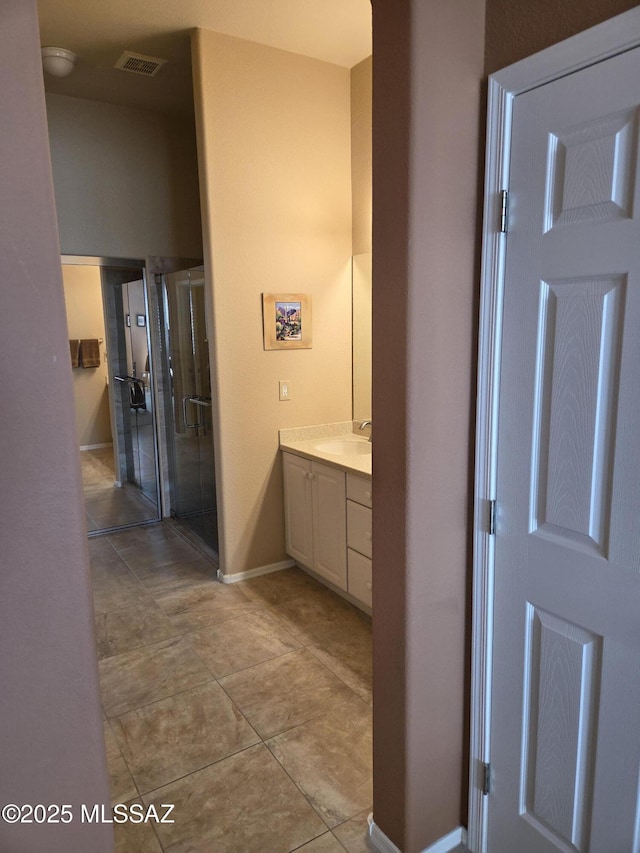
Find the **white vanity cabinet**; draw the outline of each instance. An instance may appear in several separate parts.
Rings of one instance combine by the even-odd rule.
[[[345,472],[330,466],[284,452],[283,461],[285,504],[286,550],[294,559],[343,590],[347,591],[346,524],[345,503],[346,495]]]
[[[372,567],[371,563],[372,503],[371,479],[285,451],[283,457],[285,504],[286,550],[296,561],[370,608],[372,604]]]
[[[372,604],[372,492],[370,480],[351,473],[347,473],[347,516],[348,592],[370,608]]]

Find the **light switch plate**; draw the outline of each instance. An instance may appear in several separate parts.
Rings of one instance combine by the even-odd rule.
[[[289,401],[291,398],[291,384],[289,380],[279,380],[279,401]]]

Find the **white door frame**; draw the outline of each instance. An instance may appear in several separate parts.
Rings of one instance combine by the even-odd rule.
[[[483,794],[483,765],[490,762],[491,672],[493,629],[494,557],[495,536],[490,533],[490,501],[496,497],[497,440],[500,359],[505,253],[505,235],[500,231],[502,190],[508,189],[513,101],[518,95],[640,45],[640,6],[628,11],[494,74],[489,79],[484,201],[478,371],[474,529],[471,703],[468,835],[468,849],[474,853],[497,853],[487,850],[488,796]],[[499,530],[499,510],[496,524]]]

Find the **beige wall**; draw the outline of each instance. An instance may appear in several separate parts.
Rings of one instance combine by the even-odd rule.
[[[105,332],[100,273],[100,267],[79,265],[63,265],[62,269],[69,339],[102,338],[100,367],[94,368],[72,368],[78,443],[82,447],[112,442],[107,381],[107,364],[105,360]]]
[[[368,57],[351,69],[351,136],[352,156],[351,160],[352,174],[352,209],[353,227],[352,232],[353,254],[358,255],[371,252],[372,184],[372,78],[373,62],[372,57]]]
[[[374,821],[404,853],[416,853],[466,821],[469,674],[468,670],[471,518],[478,277],[480,213],[479,202],[484,141],[479,132],[486,108],[483,86],[482,58],[485,36],[483,0],[374,0],[374,204],[373,233],[374,409],[377,413],[374,458],[374,568],[374,606]],[[636,5],[628,0],[538,0],[529,4],[486,0],[486,69],[489,73]],[[406,340],[394,335],[387,317],[401,306],[408,316]]]
[[[353,417],[358,420],[371,419],[372,413],[372,253],[353,255],[352,279],[353,297]]]
[[[350,70],[280,50],[199,29],[192,42],[205,253],[213,315],[212,366],[219,404],[217,415],[217,469],[221,490],[221,562],[225,573],[235,573],[285,560],[282,476],[277,434],[278,428],[351,419],[351,263]],[[308,293],[313,304],[313,349],[289,351],[263,351],[261,292]],[[290,380],[291,401],[278,402],[278,379]]]
[[[46,99],[61,249],[64,254],[107,256],[121,258],[144,258],[149,255],[201,257],[202,249],[198,191],[197,160],[193,124],[186,120],[128,107],[50,94]]]
[[[0,5],[0,96],[3,127],[0,138],[0,262],[3,273],[3,304],[0,313],[0,358],[3,368],[3,404],[0,408],[0,444],[2,452],[0,595],[0,753],[0,804],[71,804],[74,821],[56,824],[11,824],[0,821],[0,850],[57,853],[110,853],[113,849],[112,826],[81,823],[81,803],[110,804],[105,758],[83,500],[81,490],[65,310],[49,155],[36,0],[4,0]]]

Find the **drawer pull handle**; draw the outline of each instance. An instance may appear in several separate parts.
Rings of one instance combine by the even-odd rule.
[[[371,491],[366,491],[365,493],[365,497],[367,500],[371,500],[372,496],[372,495]]]
[[[315,479],[315,475],[313,472],[309,472],[307,475],[308,479],[311,480]]]
[[[372,590],[372,582],[368,582],[367,581],[366,586],[368,590]]]
[[[371,540],[372,539],[372,535],[370,531],[367,531],[365,535],[365,536],[367,540]]]

